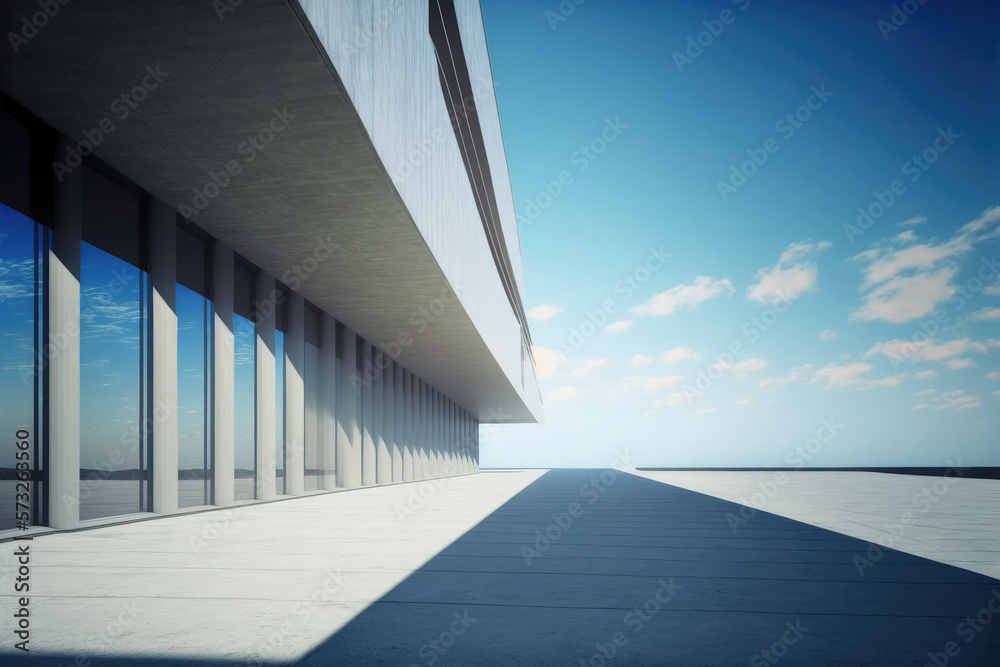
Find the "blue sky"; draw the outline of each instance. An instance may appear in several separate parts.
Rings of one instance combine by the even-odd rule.
[[[639,466],[784,465],[808,442],[806,465],[946,465],[950,459],[973,465],[1000,465],[1000,284],[992,258],[1000,258],[1000,102],[997,95],[1000,7],[979,3],[912,3],[904,24],[891,3],[693,2],[585,2],[561,15],[559,3],[481,0],[519,226],[529,312],[547,424],[484,429],[482,465],[609,465],[620,450]]]

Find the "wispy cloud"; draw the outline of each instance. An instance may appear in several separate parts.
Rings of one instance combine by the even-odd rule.
[[[604,329],[611,333],[620,333],[629,329],[633,326],[634,322],[633,320],[622,320],[609,324]]]
[[[646,366],[651,365],[654,361],[653,357],[636,354],[629,359],[628,366],[630,368],[634,368]]]
[[[525,313],[528,319],[538,321],[547,321],[564,310],[560,306],[553,304],[543,304],[529,309]]]
[[[871,290],[864,296],[860,305],[851,312],[851,319],[866,321],[882,320],[893,324],[897,324],[928,316],[940,302],[947,300],[957,291],[952,281],[957,272],[955,262],[981,242],[1000,236],[1000,207],[993,207],[960,228],[949,240],[943,242],[929,241],[899,248],[899,243],[908,243],[915,240],[915,235],[904,232],[887,243],[880,243],[852,258],[862,266],[862,290]]]
[[[828,341],[832,340],[837,336],[838,332],[832,329],[825,329],[820,332],[819,336],[822,341]]]
[[[756,275],[757,282],[747,287],[747,297],[751,300],[770,305],[783,301],[795,300],[805,292],[817,289],[818,270],[816,264],[810,261],[803,261],[805,257],[815,252],[828,248],[833,244],[829,240],[815,244],[808,242],[798,242],[790,244],[781,254],[777,263],[773,266],[760,269]]]
[[[612,365],[607,358],[602,358],[598,359],[585,360],[581,366],[571,371],[570,374],[576,377],[583,377],[589,374],[593,370],[599,368],[608,368]]]
[[[673,349],[663,354],[662,359],[666,362],[671,364],[689,360],[695,361],[703,359],[701,355],[690,348],[681,346]]]
[[[632,308],[629,312],[635,312],[641,315],[663,317],[669,316],[681,309],[696,310],[701,303],[724,295],[730,295],[735,291],[730,280],[726,279],[719,279],[708,276],[697,276],[692,284],[681,284],[655,295],[646,303]]]
[[[545,402],[549,404],[564,402],[572,402],[581,399],[582,396],[575,386],[564,386],[550,393],[546,397]]]
[[[996,320],[1000,319],[1000,307],[993,307],[979,310],[974,312],[971,316],[973,320],[981,321]]]
[[[537,346],[532,346],[532,351],[535,362],[536,374],[538,378],[550,378],[555,375],[560,365],[566,363],[567,359],[560,352]]]

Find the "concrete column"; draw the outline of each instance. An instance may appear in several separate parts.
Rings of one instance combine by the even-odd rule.
[[[442,441],[444,449],[445,459],[445,465],[443,471],[444,476],[450,476],[456,474],[455,466],[454,447],[454,441],[452,437],[452,421],[453,403],[448,396],[442,394],[443,402],[443,434]]]
[[[428,453],[427,451],[428,441],[426,433],[427,427],[427,388],[425,382],[421,379],[417,377],[418,389],[417,422],[418,431],[417,440],[417,449],[415,449],[415,480],[423,480],[427,478],[428,466]]]
[[[375,431],[376,407],[373,402],[376,395],[380,396],[382,391],[374,392],[374,375],[372,365],[372,344],[366,340],[361,343],[361,373],[359,378],[362,388],[362,430],[363,434],[362,449],[362,482],[364,486],[377,484],[376,469],[377,461],[376,444],[375,439],[377,435]]]
[[[444,462],[444,455],[442,447],[442,416],[441,412],[442,404],[440,392],[434,389],[432,393],[432,416],[431,450],[433,454],[431,476],[433,478],[440,478],[443,474],[442,470]]]
[[[414,378],[410,371],[403,369],[402,375],[403,385],[403,447],[402,456],[403,460],[402,481],[408,482],[413,480],[413,397]]]
[[[48,424],[49,455],[48,480],[49,524],[52,528],[65,529],[76,527],[79,521],[80,456],[80,257],[82,234],[82,166],[64,176],[55,186],[55,205],[51,247],[48,253],[48,314],[50,354],[46,354],[49,387]],[[69,146],[62,138],[58,143],[58,155],[64,155]]]
[[[403,452],[406,440],[404,394],[405,385],[403,369],[398,363],[393,363],[393,389],[394,413],[395,421],[391,446],[392,468],[392,482],[400,482],[404,480],[403,471]]]
[[[178,324],[176,310],[176,259],[177,216],[173,209],[158,200],[153,200],[149,209],[149,270],[152,288],[152,392],[153,406],[151,474],[152,478],[153,512],[172,513],[178,509],[178,419],[177,408],[178,392],[177,349]]]
[[[275,320],[274,298],[275,279],[261,270],[255,275],[255,290],[254,311],[250,320],[255,323],[256,345],[256,495],[257,500],[273,500],[276,493],[275,477],[276,473],[275,457],[276,401]]]
[[[320,429],[320,439],[318,451],[320,468],[324,471],[321,489],[332,490],[336,488],[336,440],[337,434],[336,411],[337,380],[336,337],[336,320],[328,314],[323,313],[320,324],[321,361],[320,378],[321,394],[319,411]]]
[[[292,292],[287,302],[287,318],[284,351],[285,355],[285,408],[286,462],[285,471],[286,493],[290,495],[302,495],[304,491],[304,442],[305,432],[304,361],[304,300],[302,296]]]
[[[362,435],[357,413],[361,387],[357,370],[357,343],[356,334],[346,326],[342,331],[342,339],[340,343],[341,357],[338,361],[340,368],[340,390],[337,395],[337,485],[344,488],[356,488],[362,486]]]
[[[473,446],[474,456],[473,471],[477,473],[479,472],[479,461],[480,457],[479,444],[479,420],[475,418],[473,425],[473,438],[474,436]]]
[[[458,473],[463,475],[468,473],[466,452],[467,448],[465,413],[464,409],[458,407],[456,418],[456,427],[457,431],[456,442],[456,447],[458,463]]]
[[[395,372],[397,365],[386,355],[386,362],[383,370],[385,394],[384,403],[383,434],[385,446],[384,458],[380,460],[380,464],[384,461],[385,472],[385,482],[379,483],[390,483],[398,480],[398,475],[394,474],[395,468],[402,463],[392,456],[395,449],[396,427],[396,410],[395,395],[397,386]]]
[[[234,252],[221,242],[215,241],[212,246],[213,298],[213,349],[214,367],[212,372],[213,384],[213,402],[214,458],[213,462],[214,490],[214,504],[222,507],[234,504],[235,400],[234,390],[235,380],[233,313],[234,291]]]
[[[381,404],[377,443],[377,457],[376,478],[377,484],[387,484],[392,482],[392,464],[391,451],[394,426],[394,413],[393,376],[392,361],[380,350],[375,350],[376,362],[375,371],[378,377],[376,389],[380,391]]]

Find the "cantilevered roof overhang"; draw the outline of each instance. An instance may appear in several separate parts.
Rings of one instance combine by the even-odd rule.
[[[14,53],[6,42],[1,74],[3,91],[73,141],[108,118],[115,128],[104,133],[94,154],[162,201],[176,207],[199,204],[194,195],[233,160],[241,169],[192,221],[280,280],[296,275],[295,290],[377,345],[407,334],[409,342],[395,359],[485,421],[535,422],[541,408],[515,387],[460,301],[429,318],[419,313],[456,286],[450,285],[393,184],[337,74],[294,0],[245,0],[220,16],[216,9],[228,2],[105,0],[67,3]],[[37,1],[3,0],[3,35],[22,33],[22,18],[39,12]],[[123,120],[113,102],[158,71],[162,81]],[[250,136],[261,146],[249,162]]]

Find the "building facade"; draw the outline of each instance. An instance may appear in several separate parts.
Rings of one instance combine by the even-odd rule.
[[[523,303],[524,286],[514,209],[480,10],[475,0],[386,1],[264,0],[152,3],[4,1],[0,197],[0,531],[19,532],[26,524],[66,529],[146,515],[477,472],[480,423],[538,421],[542,414]]]

